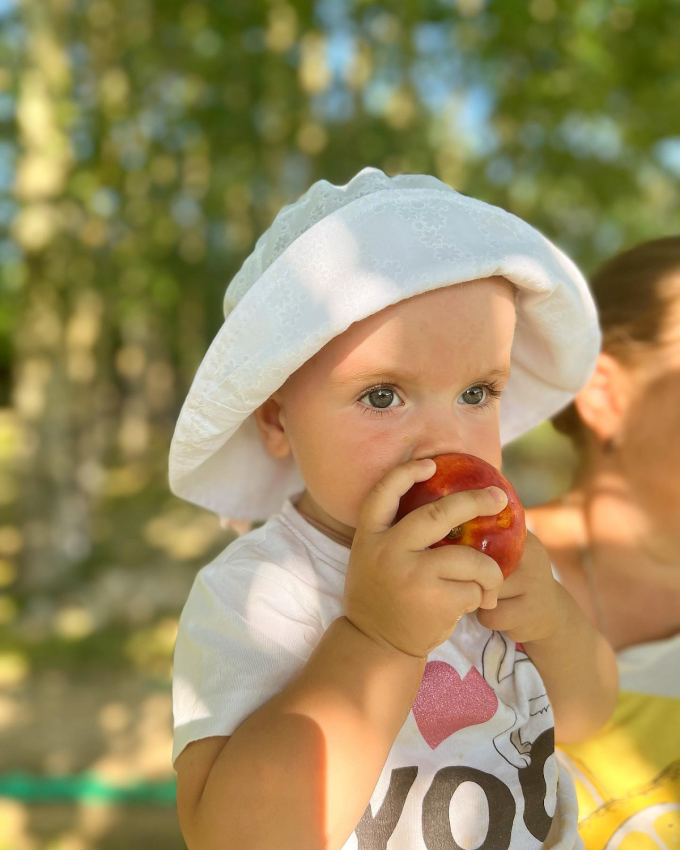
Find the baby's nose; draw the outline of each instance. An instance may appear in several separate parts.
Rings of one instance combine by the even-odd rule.
[[[410,444],[411,456],[418,458],[429,457],[434,457],[441,454],[466,452],[466,448],[457,423],[450,411],[446,413],[434,413],[424,417],[405,437],[405,443]]]

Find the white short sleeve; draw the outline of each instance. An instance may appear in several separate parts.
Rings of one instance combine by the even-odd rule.
[[[245,555],[216,561],[204,568],[197,575],[180,618],[175,650],[172,691],[174,726],[173,763],[188,743],[205,737],[231,735],[249,715],[283,689],[304,665],[324,630],[309,601],[309,588],[295,576],[273,563],[259,562]]]

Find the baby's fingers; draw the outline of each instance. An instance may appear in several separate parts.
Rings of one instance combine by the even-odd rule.
[[[486,628],[501,631],[509,631],[516,628],[520,624],[527,621],[531,622],[530,617],[527,611],[527,603],[524,597],[515,597],[517,598],[503,600],[496,609],[478,613],[478,621]]]
[[[442,583],[444,594],[448,596],[450,601],[451,609],[459,612],[458,620],[462,614],[480,609],[483,599],[483,592],[478,584],[472,581],[457,581],[453,580]]]
[[[497,487],[488,487],[483,489],[463,491],[448,495],[414,510],[405,516],[393,527],[392,534],[399,538],[400,544],[409,551],[420,551],[443,539],[452,529],[479,516],[491,516],[499,513],[507,503],[507,496],[503,490]]]
[[[486,590],[482,592],[482,600],[480,603],[479,608],[492,610],[496,608],[498,603],[498,595],[496,591],[486,591]]]
[[[482,593],[481,606],[485,608],[495,607],[498,594],[503,582],[502,572],[495,561],[483,553],[468,546],[449,545],[424,552],[420,555],[421,568],[428,571],[432,578],[447,581],[471,581],[478,584]]]
[[[436,464],[431,458],[416,460],[411,460],[392,469],[370,490],[363,503],[359,517],[358,530],[373,533],[378,533],[390,528],[396,514],[401,498],[415,483],[430,479],[436,470]]]

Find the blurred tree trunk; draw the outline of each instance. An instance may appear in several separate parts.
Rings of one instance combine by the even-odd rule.
[[[42,590],[64,583],[72,566],[89,553],[90,492],[96,484],[98,451],[93,442],[91,424],[97,368],[94,353],[102,310],[101,297],[87,287],[87,271],[94,272],[94,266],[70,261],[61,230],[66,208],[61,201],[72,165],[72,153],[64,126],[71,86],[70,64],[60,37],[64,33],[63,5],[43,0],[25,0],[23,8],[27,37],[27,49],[19,83],[18,117],[19,145],[15,190],[22,209],[14,223],[14,235],[26,253],[27,274],[19,323],[15,333],[14,397],[21,437],[20,466],[20,510],[24,543],[20,580],[22,590]]]

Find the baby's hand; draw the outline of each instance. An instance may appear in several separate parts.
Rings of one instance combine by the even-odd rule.
[[[527,540],[523,556],[516,570],[505,579],[498,595],[498,606],[492,611],[479,611],[476,616],[480,624],[488,628],[505,632],[511,640],[525,643],[550,637],[558,627],[564,612],[560,602],[560,585],[553,577],[549,558],[539,538],[527,531]]]
[[[490,557],[468,546],[444,546],[432,549],[427,548],[442,538],[453,528],[478,516],[498,514],[508,502],[505,492],[494,487],[451,494],[414,510],[392,526],[400,498],[414,483],[431,477],[436,468],[432,460],[414,460],[395,467],[371,490],[363,503],[351,551],[344,591],[344,611],[347,619],[376,642],[417,657],[423,657],[449,638],[461,616],[480,607],[493,608],[503,580],[499,566]],[[491,494],[495,491],[501,494],[500,502]]]

